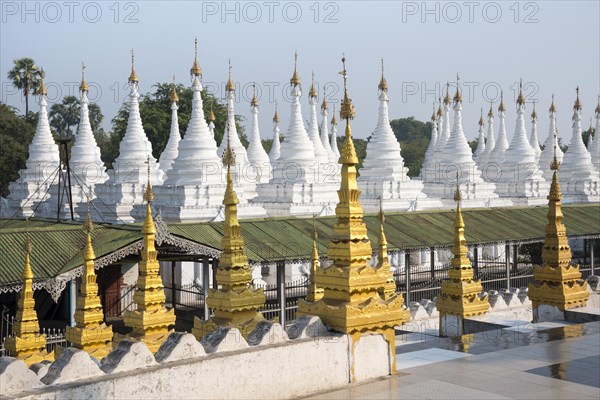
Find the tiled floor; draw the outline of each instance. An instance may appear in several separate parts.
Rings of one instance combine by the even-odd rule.
[[[350,385],[341,389],[314,395],[309,399],[570,399],[600,399],[600,321],[579,324],[553,323],[518,325],[506,324],[506,328],[494,329],[465,336],[458,339],[441,338],[423,333],[406,333],[396,336],[398,373],[393,376],[366,383]]]

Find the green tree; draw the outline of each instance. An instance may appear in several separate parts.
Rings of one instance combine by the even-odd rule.
[[[154,92],[145,94],[140,97],[140,113],[146,134],[153,147],[153,154],[157,159],[164,149],[168,141],[171,122],[171,108],[170,94],[174,85],[170,83],[157,83],[152,87],[156,88]],[[104,161],[111,165],[118,155],[120,142],[125,133],[129,114],[129,103],[125,102],[118,112],[117,116],[112,121],[112,132],[101,147]],[[212,95],[203,90],[202,94],[204,115],[208,116],[212,108],[216,118],[215,122],[215,138],[218,144],[222,141],[227,115],[227,107]],[[177,91],[180,100],[178,113],[180,132],[184,135],[188,125],[191,114],[191,108],[193,93],[191,88],[178,84]],[[244,127],[239,124],[245,119],[241,115],[236,115],[236,126],[242,143],[247,144],[247,139],[244,133]]]
[[[590,125],[588,129],[587,130],[582,132],[582,138],[585,145],[587,148],[590,138],[591,137],[595,138],[594,130],[595,130],[593,126],[592,125],[592,121],[590,118]]]
[[[412,115],[411,117],[392,120],[390,124],[395,135],[401,146],[401,153],[405,164],[409,169],[408,176],[415,177],[419,175],[424,160],[424,156],[431,138],[431,123],[417,120]]]
[[[14,67],[8,72],[7,77],[17,89],[22,90],[25,100],[25,115],[29,114],[29,95],[32,90],[34,94],[39,89],[43,75],[43,71],[36,66],[33,59],[25,57],[20,59],[14,60]]]
[[[79,124],[81,108],[80,102],[75,96],[65,96],[61,103],[56,103],[51,106],[49,113],[49,121],[50,125],[59,135],[63,134],[74,135],[76,132],[76,128]],[[95,103],[88,104],[90,124],[94,133],[100,129],[100,125],[104,117],[99,106]]]
[[[0,102],[0,150],[0,168],[3,172],[0,176],[0,196],[5,197],[9,192],[8,188],[9,182],[14,181],[19,177],[18,171],[24,167],[28,156],[28,147],[34,135],[37,118],[37,113],[32,113],[27,116],[18,116],[15,108],[9,106]]]

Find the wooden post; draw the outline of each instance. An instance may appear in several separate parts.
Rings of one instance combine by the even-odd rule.
[[[209,256],[202,256],[202,279],[204,296],[203,319],[205,321],[209,320],[210,315],[210,311],[207,305],[206,301],[208,297],[208,293],[210,288],[210,273]]]
[[[435,277],[435,250],[434,248],[430,248],[430,271],[431,279],[434,279]]]
[[[406,289],[405,304],[409,305],[410,301],[410,252],[406,250],[405,255],[405,283]]]
[[[285,295],[286,297],[285,288],[285,261],[278,261],[276,265],[277,295],[280,311],[279,315],[280,319],[280,323],[282,327],[285,327],[286,320],[285,315],[285,310],[286,302]]]
[[[474,274],[475,279],[478,279],[479,273],[479,266],[478,262],[479,256],[479,246],[477,245],[475,245],[473,249],[473,254],[474,260],[473,264]]]

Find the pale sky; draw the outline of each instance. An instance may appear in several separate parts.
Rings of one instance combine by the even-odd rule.
[[[293,69],[294,51],[299,52],[298,69],[302,79],[304,119],[309,119],[307,98],[312,70],[319,85],[319,105],[324,83],[329,91],[329,101],[339,101],[341,94],[341,55],[346,54],[349,80],[349,91],[358,112],[352,126],[355,137],[368,137],[377,123],[377,86],[380,76],[380,58],[384,58],[389,91],[391,119],[410,116],[426,121],[431,115],[433,103],[445,81],[455,82],[457,72],[463,85],[463,124],[468,139],[476,138],[480,108],[487,112],[489,99],[497,99],[499,88],[504,90],[507,107],[507,134],[511,140],[516,115],[514,105],[519,78],[524,79],[526,100],[537,102],[539,139],[544,142],[548,133],[548,110],[552,93],[556,95],[558,133],[567,144],[571,136],[571,118],[576,86],[580,86],[583,109],[583,128],[587,129],[600,93],[600,1],[446,2],[355,1],[291,2],[286,1],[230,2],[155,1],[39,2],[6,1],[1,0],[0,47],[1,101],[25,110],[23,98],[7,80],[6,75],[15,58],[32,57],[46,72],[50,105],[76,90],[80,77],[80,62],[85,61],[91,100],[99,104],[105,116],[105,130],[127,96],[126,82],[130,69],[130,50],[134,48],[141,93],[149,92],[153,83],[170,81],[175,73],[177,82],[190,85],[189,70],[193,61],[194,37],[199,39],[199,56],[205,87],[223,98],[229,58],[238,90],[237,113],[245,116],[249,131],[251,86],[255,80],[261,92],[260,125],[262,138],[271,138],[274,101],[279,100],[282,132],[286,130],[289,119],[289,82]]]

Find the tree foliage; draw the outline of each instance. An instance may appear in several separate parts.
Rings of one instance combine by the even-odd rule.
[[[425,123],[416,119],[412,117],[391,120],[390,124],[395,135],[401,146],[401,154],[404,160],[405,166],[409,168],[408,176],[415,177],[419,175],[424,160],[424,156],[431,139],[431,131],[432,127],[430,122]]]
[[[29,95],[32,91],[35,94],[40,87],[43,76],[43,70],[36,66],[33,59],[25,57],[25,58],[18,59],[13,61],[14,65],[12,69],[8,71],[7,76],[8,78],[16,88],[22,91],[25,99],[26,110],[25,115],[29,114]]]
[[[50,125],[58,135],[65,135],[65,134],[73,136],[76,132],[79,122],[81,109],[80,100],[73,96],[65,96],[61,103],[55,103],[50,107],[49,116],[49,121]],[[95,103],[88,103],[89,114],[89,118],[92,131],[95,132],[99,130],[104,117],[99,106]]]

